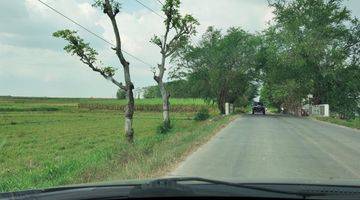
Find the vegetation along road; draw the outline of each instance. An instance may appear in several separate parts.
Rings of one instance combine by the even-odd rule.
[[[237,119],[219,133],[213,139],[190,156],[170,175],[175,176],[195,176],[212,178],[217,177],[221,177],[225,179],[247,180],[262,179],[280,179],[284,178],[305,179],[347,179],[360,178],[360,163],[358,159],[360,156],[360,132],[354,129],[346,128],[307,119],[277,115],[259,116],[246,115]]]
[[[196,109],[205,106],[211,110],[211,106],[207,105],[200,99],[172,99],[173,110],[172,117],[173,128],[166,134],[160,133],[161,116],[155,110],[161,110],[161,99],[152,99],[136,100],[136,111],[137,115],[134,119],[134,128],[138,134],[131,146],[123,139],[119,139],[123,133],[122,124],[123,120],[121,111],[127,100],[104,99],[29,98],[22,98],[2,97],[0,101],[0,192],[18,190],[30,188],[39,188],[70,184],[154,177],[165,175],[172,166],[190,151],[205,141],[221,127],[229,121],[230,117],[218,117],[215,121],[214,112],[210,113],[213,120],[198,121],[194,119]]]

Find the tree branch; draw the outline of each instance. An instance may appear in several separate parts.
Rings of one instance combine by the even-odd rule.
[[[124,89],[122,90],[127,91],[127,87],[126,87],[120,82],[119,82],[112,76],[107,75],[103,70],[94,66],[93,63],[89,57],[88,57],[84,54],[79,52],[78,55],[80,58],[80,60],[94,71],[97,72],[102,75],[105,79],[109,80],[116,85],[121,89]]]
[[[110,0],[105,0],[104,6],[105,10],[104,10],[110,19],[111,21],[115,36],[116,42],[116,46],[115,48],[111,48],[115,50],[118,57],[120,61],[123,66],[128,66],[129,64],[125,59],[122,53],[121,46],[121,41],[120,36],[115,17],[116,15],[119,11],[115,10],[117,9],[116,7],[114,12],[113,9],[109,1]],[[127,80],[126,81],[127,83]]]

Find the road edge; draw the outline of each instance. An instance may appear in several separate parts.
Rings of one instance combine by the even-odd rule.
[[[203,146],[205,145],[210,141],[232,122],[242,117],[242,114],[235,114],[237,115],[230,116],[230,118],[228,122],[220,126],[216,129],[214,131],[201,141],[192,148],[190,148],[178,159],[177,159],[175,163],[167,169],[163,176],[164,178],[169,177],[175,177],[170,174],[175,171],[187,158],[188,157],[197,151]]]
[[[350,130],[356,131],[360,133],[360,129],[353,128],[342,125],[337,124],[325,121],[319,120],[315,118],[311,117],[307,118],[313,121],[319,122],[325,124],[334,126],[347,129]]]

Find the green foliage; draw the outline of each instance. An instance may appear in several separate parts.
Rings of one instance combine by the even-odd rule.
[[[182,17],[179,11],[180,7],[180,0],[166,0],[162,8],[163,13],[165,14],[166,18],[164,22],[165,26],[165,34],[163,38],[158,36],[154,35],[150,42],[161,48],[162,53],[167,57],[170,56],[180,48],[187,44],[190,37],[196,34],[196,28],[200,23],[192,16],[187,14]],[[168,37],[170,32],[174,35],[170,40]]]
[[[260,38],[244,31],[238,28],[230,28],[225,35],[222,35],[220,30],[209,27],[199,43],[199,45],[193,45],[189,44],[173,56],[173,61],[177,62],[178,68],[173,69],[180,73],[172,74],[176,77],[185,78],[189,83],[188,91],[210,102],[216,102],[221,113],[225,113],[225,102],[236,103],[234,104],[243,105],[255,96],[257,92],[257,86],[256,82],[257,76],[257,49],[261,42]]]
[[[360,117],[352,118],[354,119],[340,119],[336,117],[316,117],[317,120],[328,122],[344,126],[357,129],[360,129]]]
[[[167,125],[163,123],[159,124],[156,128],[156,132],[159,134],[165,134],[169,132],[171,132],[169,131],[173,128],[172,127],[171,125]]]
[[[87,104],[85,103],[91,104],[95,104],[116,105],[124,105],[128,102],[125,100],[110,99],[92,98],[94,99],[89,98],[86,98],[82,99],[73,99],[75,100],[70,102],[77,102],[76,105],[82,103]],[[205,101],[201,99],[181,98],[173,98],[169,100],[172,106],[180,105],[178,106],[188,106],[192,105],[201,106],[207,105]],[[154,98],[152,99],[135,99],[135,104],[138,105],[162,105],[162,99],[160,98]],[[58,101],[63,101],[63,98]],[[57,102],[55,98],[53,101]],[[49,99],[52,100],[52,98]]]
[[[358,81],[359,77],[358,46],[359,48],[359,26],[356,19],[351,19],[350,13],[347,9],[343,7],[340,0],[329,1],[319,0],[309,1],[305,0],[293,1],[279,1],[272,1],[270,5],[274,7],[275,23],[263,34],[261,49],[259,53],[259,58],[262,63],[262,78],[264,85],[262,92],[266,100],[276,107],[284,106],[285,109],[294,111],[299,110],[302,100],[306,99],[308,94],[314,94],[313,104],[327,103],[330,104],[330,110],[341,113],[352,118],[359,109],[358,105],[360,93]]]
[[[134,117],[134,128],[137,134],[134,144],[129,146],[126,142],[118,139],[123,135],[121,112],[91,111],[79,110],[76,105],[80,102],[93,101],[119,101],[104,99],[27,98],[0,98],[0,107],[8,106],[29,108],[41,105],[46,106],[65,106],[69,109],[60,109],[54,112],[1,112],[0,117],[0,131],[1,135],[0,144],[0,192],[38,188],[51,187],[69,184],[91,183],[119,179],[148,178],[159,174],[163,174],[163,170],[171,166],[174,160],[180,160],[187,151],[196,145],[200,144],[213,134],[216,129],[228,121],[228,117],[213,123],[197,122],[190,119],[188,113],[172,113],[172,123],[175,127],[171,130],[172,134],[160,135],[152,130],[163,121],[157,113],[142,113]],[[133,170],[126,170],[129,166]]]
[[[160,91],[159,86],[155,85],[157,86],[149,86],[143,89],[145,90],[144,93],[144,98],[148,99],[151,98],[161,98],[161,94]]]
[[[95,98],[52,98],[36,97],[32,98],[26,97],[0,97],[0,110],[3,112],[38,111],[70,111],[76,108],[91,110],[124,110],[126,104],[128,103],[126,99],[119,99]],[[180,113],[185,112],[193,113],[197,112],[200,108],[205,106],[212,110],[215,108],[211,105],[209,105],[201,99],[183,99],[174,98],[170,99],[172,111]],[[162,111],[162,99],[156,98],[158,99],[135,99],[135,108],[137,111],[150,112],[158,112]]]
[[[122,89],[118,89],[117,93],[116,94],[116,98],[119,99],[126,99],[126,91],[125,91]]]
[[[190,93],[192,92],[188,89],[189,87],[189,82],[185,80],[174,80],[176,81],[172,81],[165,83],[165,86],[168,92],[171,96],[173,98],[200,98],[200,96],[199,95],[195,93]],[[144,98],[160,98],[161,96],[160,89],[159,91],[159,86],[155,85],[157,86],[150,86],[145,88]]]
[[[151,38],[150,42],[156,45],[161,48],[162,48],[162,42],[159,36],[154,35],[153,38]]]
[[[57,111],[60,109],[55,107],[51,107],[45,106],[46,107],[41,106],[41,107],[22,108],[10,107],[0,107],[0,112],[16,112],[33,111],[48,111],[46,112],[53,111]]]
[[[90,63],[94,63],[97,62],[96,57],[98,54],[95,49],[91,48],[89,44],[90,43],[85,43],[83,39],[78,36],[76,31],[72,31],[68,29],[63,29],[65,30],[60,30],[53,33],[53,36],[58,38],[62,38],[67,41],[69,42],[64,48],[64,49],[67,53],[71,53],[73,55],[78,55],[82,60]],[[83,60],[86,58],[88,60]]]
[[[113,77],[115,74],[116,69],[112,67],[107,66],[109,67],[105,67],[101,70],[103,70],[103,72],[106,76]]]
[[[245,91],[240,91],[239,89],[237,94],[232,94],[232,96],[234,100],[232,101],[228,101],[233,103],[235,107],[241,107],[243,108],[249,105],[249,104],[252,100],[253,99],[258,96],[258,87],[259,87],[258,83],[254,82],[250,82],[244,90]]]
[[[53,33],[53,37],[61,38],[67,41],[68,41],[68,43],[64,48],[65,51],[73,55],[77,55],[83,63],[87,65],[94,71],[98,72],[103,76],[106,78],[113,77],[115,74],[116,69],[112,67],[108,66],[104,67],[101,62],[97,61],[97,56],[98,54],[95,49],[91,48],[89,43],[86,43],[83,39],[78,36],[76,31],[73,31],[66,29],[62,30],[60,30]]]
[[[92,102],[87,103],[80,103],[78,104],[78,108],[91,110],[124,110],[126,106],[126,102],[119,102],[115,104],[114,103],[98,102]],[[193,103],[195,104],[188,103],[184,104],[180,103],[176,103],[176,99],[175,100],[171,100],[171,102],[175,102],[175,103],[171,104],[171,111],[174,112],[197,112],[200,108],[204,106],[205,103],[201,104],[199,104]],[[136,101],[135,110],[135,111],[150,112],[161,112],[163,107],[162,102],[160,102],[152,104],[146,102],[144,103],[136,103],[140,101]],[[207,105],[210,109],[214,109],[214,107],[209,105]],[[160,100],[162,99],[157,99]]]
[[[198,121],[202,121],[207,120],[210,116],[210,114],[208,108],[202,108],[195,114],[194,119],[194,120]]]

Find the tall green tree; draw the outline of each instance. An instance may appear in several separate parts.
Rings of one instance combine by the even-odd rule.
[[[271,27],[267,30],[264,36],[262,51],[262,59],[266,63],[263,68],[264,75],[265,89],[272,90],[271,98],[277,105],[281,104],[286,108],[295,113],[299,113],[302,101],[310,93],[314,95],[313,104],[329,103],[332,109],[341,113],[341,107],[337,106],[335,102],[343,102],[340,104],[348,104],[357,105],[355,97],[359,98],[359,91],[356,86],[356,76],[352,76],[346,71],[359,67],[350,63],[351,58],[354,53],[354,48],[359,42],[356,38],[354,31],[350,27],[356,27],[356,20],[351,19],[351,14],[342,4],[342,0],[306,0],[288,1],[279,0],[275,1],[271,1],[270,5],[274,7],[275,21]],[[334,83],[341,84],[344,88],[341,89],[342,93],[337,92]]]
[[[260,42],[259,38],[238,28],[230,28],[224,36],[220,31],[210,26],[204,35],[198,45],[188,45],[173,58],[178,62],[178,68],[174,68],[178,73],[176,77],[182,77],[188,79],[190,87],[189,88],[193,93],[197,93],[201,97],[208,101],[217,103],[220,113],[225,114],[225,102],[235,103],[250,88],[252,83],[255,79],[256,71],[256,54],[258,46]],[[247,95],[250,99],[252,95]]]

